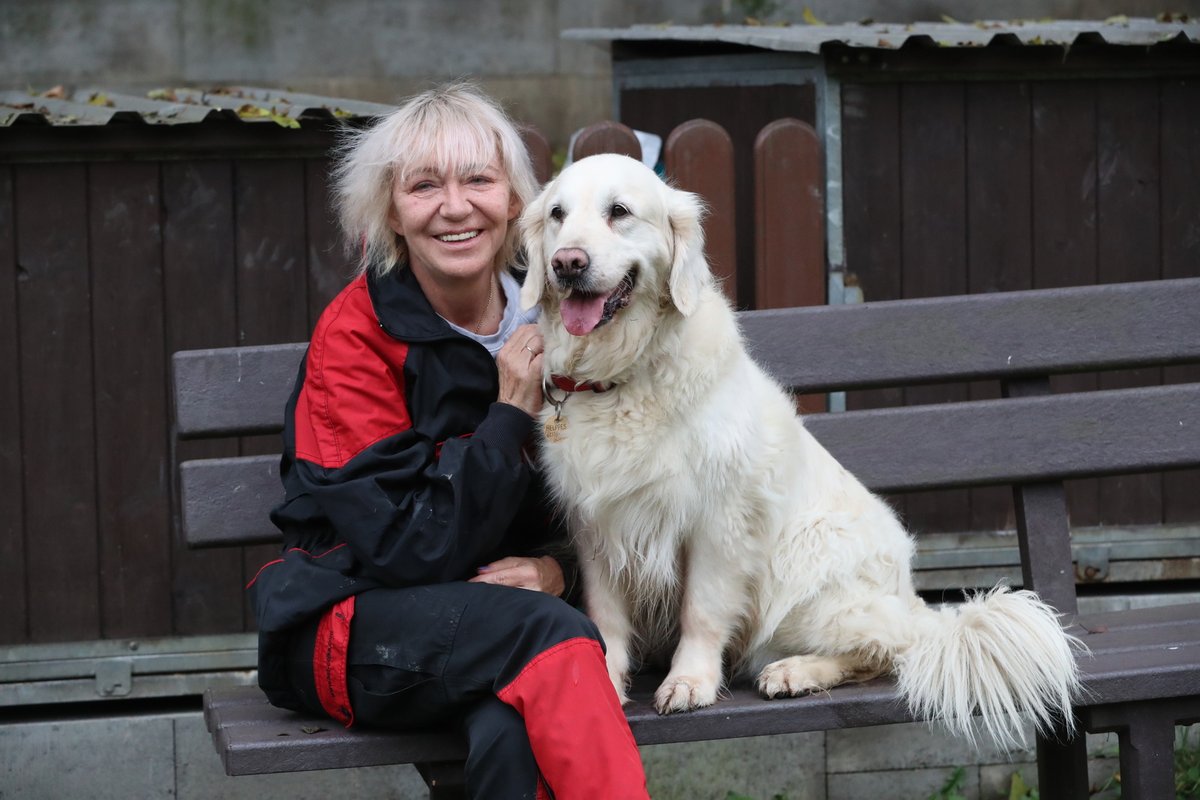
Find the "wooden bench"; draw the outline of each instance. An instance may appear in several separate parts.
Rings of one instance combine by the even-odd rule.
[[[1200,604],[1078,616],[1064,478],[1200,467],[1200,383],[1056,394],[1050,391],[1050,374],[1200,363],[1200,278],[1170,281],[741,313],[740,321],[753,354],[783,382],[807,393],[982,379],[1000,379],[1002,399],[812,415],[806,423],[834,454],[873,489],[884,492],[1005,484],[1012,486],[1025,583],[1057,607],[1091,650],[1079,658],[1087,689],[1075,712],[1084,731],[1117,731],[1125,798],[1173,798],[1172,757],[1174,725],[1200,720]],[[353,728],[272,708],[255,687],[209,690],[204,697],[205,718],[228,775],[239,775],[414,762],[431,787],[431,798],[461,796],[462,742],[449,732],[401,734]],[[741,685],[714,706],[697,712],[659,717],[652,709],[653,676],[642,676],[627,712],[635,738],[644,745],[899,723],[911,719],[890,678],[838,688],[824,695],[768,702]],[[181,352],[174,355],[174,395],[178,437],[232,436],[277,431],[303,344]],[[183,532],[191,546],[223,546],[278,540],[266,512],[280,497],[276,455],[188,461],[180,469]],[[1086,753],[1082,734],[1069,742],[1037,741],[1041,797],[1060,799],[1087,797]]]

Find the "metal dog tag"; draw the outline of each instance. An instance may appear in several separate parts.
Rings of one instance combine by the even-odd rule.
[[[568,424],[567,419],[563,418],[558,414],[548,418],[544,424],[544,434],[547,441],[553,443],[558,443],[564,440],[567,432]]]

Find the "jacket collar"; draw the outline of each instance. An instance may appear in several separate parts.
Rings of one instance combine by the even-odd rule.
[[[370,298],[379,324],[391,336],[403,341],[430,341],[458,337],[457,333],[431,307],[411,270],[402,265],[398,265],[382,277],[372,270],[367,272],[366,281]]]

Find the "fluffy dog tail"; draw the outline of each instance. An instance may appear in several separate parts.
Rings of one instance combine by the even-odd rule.
[[[1085,649],[1080,641],[1062,631],[1056,611],[1029,591],[1011,591],[1004,586],[973,596],[957,608],[926,608],[917,620],[912,641],[897,653],[895,662],[899,686],[915,716],[942,722],[954,733],[966,737],[974,744],[979,729],[1008,749],[1022,744],[1025,738],[1019,714],[1028,714],[1039,733],[1049,733],[1058,719],[1071,731],[1075,728],[1070,703],[1080,689],[1080,677],[1072,649]]]

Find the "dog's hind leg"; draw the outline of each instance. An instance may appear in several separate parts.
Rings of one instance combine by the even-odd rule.
[[[792,656],[768,664],[760,673],[756,681],[759,692],[769,698],[803,695],[823,691],[841,684],[869,680],[883,673],[884,669],[857,654],[851,653],[831,656],[807,655]]]

